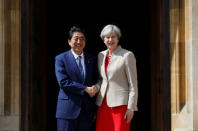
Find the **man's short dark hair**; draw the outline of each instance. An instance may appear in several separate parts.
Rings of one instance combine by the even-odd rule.
[[[85,31],[81,28],[76,26],[72,26],[70,29],[68,37],[68,38],[70,41],[72,37],[74,32],[79,32],[83,34],[84,34],[85,37]]]

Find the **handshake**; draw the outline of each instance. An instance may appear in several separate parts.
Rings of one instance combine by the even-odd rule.
[[[87,92],[88,93],[90,97],[94,97],[95,95],[98,91],[97,87],[93,85],[94,86],[88,87],[85,88],[85,92]]]

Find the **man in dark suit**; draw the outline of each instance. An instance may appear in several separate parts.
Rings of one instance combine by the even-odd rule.
[[[95,57],[83,51],[86,44],[86,40],[84,31],[77,27],[72,27],[69,32],[68,42],[71,48],[72,49],[56,56],[55,61],[55,71],[57,80],[60,88],[58,96],[56,116],[57,120],[57,131],[89,131],[93,130],[94,125],[93,124],[94,106],[95,108],[94,96],[97,92],[97,88],[91,85],[95,84],[97,75],[97,61]]]

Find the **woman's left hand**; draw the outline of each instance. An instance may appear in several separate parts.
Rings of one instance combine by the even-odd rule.
[[[127,109],[127,110],[124,117],[128,124],[130,121],[131,121],[134,115],[134,111]]]

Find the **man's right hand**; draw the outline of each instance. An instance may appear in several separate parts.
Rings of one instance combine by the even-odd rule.
[[[97,87],[95,86],[91,86],[93,87],[86,87],[85,91],[89,94],[90,97],[94,97],[95,95],[98,91]]]

